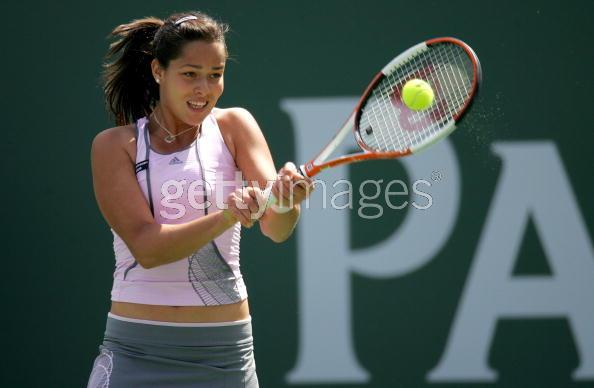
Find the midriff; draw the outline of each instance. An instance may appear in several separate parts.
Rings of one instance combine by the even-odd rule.
[[[246,299],[237,303],[217,306],[173,306],[153,305],[112,301],[110,312],[117,315],[130,318],[169,322],[202,322],[206,323],[238,321],[239,320],[247,319],[250,315],[248,301]]]

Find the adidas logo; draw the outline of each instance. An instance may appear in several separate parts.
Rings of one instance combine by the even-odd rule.
[[[170,160],[169,165],[182,164],[184,163],[179,159],[176,157],[174,157],[174,158]]]

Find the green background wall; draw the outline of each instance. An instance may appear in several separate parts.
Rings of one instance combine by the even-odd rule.
[[[227,41],[233,59],[228,66],[222,107],[244,106],[258,119],[278,165],[296,157],[294,124],[280,106],[281,99],[357,96],[382,64],[411,45],[435,36],[456,36],[472,45],[482,62],[485,86],[470,118],[451,139],[459,161],[462,185],[460,211],[448,241],[430,263],[405,276],[379,280],[353,274],[352,313],[353,342],[358,361],[371,374],[367,383],[298,384],[304,386],[427,387],[431,386],[506,387],[553,387],[594,386],[594,379],[575,380],[571,374],[581,364],[572,327],[564,316],[499,320],[490,350],[488,364],[500,374],[495,382],[428,382],[427,375],[442,356],[502,169],[501,162],[490,147],[494,142],[549,141],[557,148],[577,206],[587,228],[590,253],[594,234],[592,89],[594,85],[593,2],[397,1],[273,1],[251,2],[211,1],[8,2],[2,5],[2,139],[0,143],[3,215],[2,290],[3,297],[1,387],[83,387],[102,336],[108,309],[113,267],[112,237],[94,202],[88,153],[95,134],[111,125],[103,108],[100,78],[102,58],[109,44],[105,38],[114,26],[144,16],[166,17],[170,12],[197,9],[211,13],[232,25]],[[242,244],[242,267],[249,288],[261,385],[266,388],[290,386],[285,377],[296,364],[299,334],[298,241],[295,237],[281,245],[266,241],[256,228],[245,232]],[[386,240],[401,225],[404,214],[390,214],[372,222],[358,218],[354,209],[348,226],[354,251]],[[524,233],[514,275],[553,275],[537,226],[531,221]],[[348,175],[355,181],[377,176],[402,177],[400,162],[378,162],[379,173],[364,165],[354,166]],[[578,294],[574,300],[594,317],[593,294]],[[565,247],[568,257],[575,253],[570,243]],[[337,257],[319,257],[323,260],[341,260]]]

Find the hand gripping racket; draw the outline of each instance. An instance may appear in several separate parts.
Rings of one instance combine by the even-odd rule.
[[[301,174],[311,178],[327,168],[345,164],[368,160],[397,158],[417,153],[429,147],[450,134],[468,111],[474,98],[477,94],[481,80],[481,67],[475,52],[465,43],[453,37],[443,37],[425,41],[410,48],[391,60],[373,79],[362,95],[355,109],[342,127],[316,157],[299,167]],[[434,101],[426,110],[414,111],[406,106],[402,98],[402,89],[406,82],[413,79],[422,79],[430,85],[434,93]],[[358,153],[340,156],[329,160],[331,155],[351,131],[361,149]],[[272,197],[271,202],[275,203],[276,199]]]

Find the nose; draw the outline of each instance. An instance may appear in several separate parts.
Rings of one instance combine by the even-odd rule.
[[[208,91],[208,83],[206,78],[204,77],[199,77],[196,81],[196,83],[193,90],[194,94],[206,94]]]

